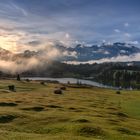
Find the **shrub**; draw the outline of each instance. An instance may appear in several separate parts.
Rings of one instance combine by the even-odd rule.
[[[28,79],[26,79],[26,82],[30,82],[30,80]]]
[[[54,94],[62,94],[62,90],[60,89],[56,89],[58,90],[54,90]]]

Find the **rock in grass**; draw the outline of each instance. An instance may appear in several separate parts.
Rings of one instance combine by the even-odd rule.
[[[116,91],[116,94],[121,94],[121,92],[120,91]]]
[[[10,91],[16,92],[14,91],[16,91],[15,86],[16,85],[9,85],[8,87]]]
[[[66,88],[67,87],[63,86],[59,88],[62,90],[66,90]]]
[[[54,90],[54,94],[63,94],[63,93],[61,89],[56,89],[58,90]]]
[[[43,81],[40,82],[41,85],[45,85],[45,82]]]

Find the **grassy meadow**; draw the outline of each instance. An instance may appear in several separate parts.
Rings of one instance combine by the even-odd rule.
[[[62,86],[61,84],[48,83],[45,85],[41,85],[40,82],[32,81],[28,82],[24,81],[4,80],[1,80],[0,83],[0,140],[140,140],[140,91],[121,91],[121,94],[116,94],[115,90],[99,88],[95,87],[76,87],[75,85],[71,86],[66,85],[66,90],[64,90],[62,95],[54,94],[54,90]],[[8,85],[12,84],[16,85],[16,92],[8,91]]]

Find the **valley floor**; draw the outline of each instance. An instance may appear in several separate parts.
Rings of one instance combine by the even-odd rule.
[[[61,84],[49,84],[43,85],[39,82],[31,81],[30,82],[24,81],[19,81],[1,80],[0,83],[0,140],[140,140],[140,91],[121,91],[121,94],[116,94],[116,91],[114,90],[92,87],[80,87],[70,86],[66,85],[66,90],[64,90],[62,95],[54,94],[54,90],[62,86]],[[8,85],[12,84],[16,85],[16,92],[12,92],[8,90]]]

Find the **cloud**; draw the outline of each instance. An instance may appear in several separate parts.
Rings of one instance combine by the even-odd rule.
[[[69,33],[62,32],[58,32],[46,34],[38,33],[31,33],[25,30],[15,28],[11,26],[7,27],[3,25],[0,25],[0,47],[1,47],[5,49],[9,50],[15,53],[24,52],[26,50],[33,50],[35,51],[44,48],[45,46],[52,45],[60,43],[65,46],[73,46],[71,45],[75,44],[75,39],[71,37]]]
[[[29,41],[27,44],[27,45],[36,46],[40,45],[42,43],[38,40],[32,40],[34,41]]]
[[[68,51],[64,51],[63,54],[63,56],[70,57],[78,58],[77,57],[77,52],[75,51],[70,52]]]
[[[124,22],[124,27],[129,27],[130,24],[126,22],[125,24]]]
[[[114,29],[114,32],[118,33],[122,32],[118,29]]]
[[[125,33],[124,36],[129,37],[131,37],[131,34],[129,33]]]
[[[20,59],[17,61],[7,60],[9,61],[4,60],[0,60],[0,65],[1,63],[0,67],[1,71],[3,71],[5,73],[13,74],[20,73],[24,72],[28,70],[34,69],[38,66],[41,66],[42,62],[41,64],[38,59],[34,58],[26,59],[27,58],[20,60]]]
[[[21,1],[17,0],[1,0],[0,5],[0,47],[4,48],[11,51],[15,54],[23,53],[26,49],[35,52],[39,52],[40,54],[38,58],[34,57],[31,59],[25,59],[20,63],[16,59],[12,60],[11,59],[5,62],[1,61],[1,67],[7,64],[7,66],[15,65],[15,71],[19,71],[20,67],[24,65],[28,65],[30,61],[33,62],[29,65],[33,66],[33,65],[37,66],[39,61],[43,60],[54,59],[63,55],[57,48],[56,44],[60,44],[69,47],[74,46],[79,43],[93,44],[93,41],[97,43],[104,39],[103,43],[108,42],[113,42],[120,41],[124,42],[132,40],[132,44],[138,45],[139,42],[133,40],[138,40],[139,36],[140,29],[136,28],[139,24],[139,14],[134,12],[140,10],[135,7],[136,10],[128,11],[129,15],[124,15],[124,5],[122,10],[120,6],[123,1],[117,2],[121,4],[117,6],[112,2],[105,5],[100,4],[98,1],[84,0],[71,1],[67,0],[56,1],[54,0],[43,0],[39,1],[35,0],[25,0]],[[131,31],[129,28],[125,28],[125,32],[123,33],[124,27],[129,27],[131,22],[133,22],[136,21],[135,28],[131,28]],[[65,55],[76,57],[78,55],[74,52],[70,53],[65,51]],[[92,16],[96,14],[98,16]],[[103,52],[107,54],[109,52]],[[122,23],[124,23],[123,28]],[[104,24],[101,22],[104,21]]]
[[[35,51],[27,50],[25,52],[19,53],[12,53],[6,50],[1,48],[0,51],[0,70],[5,73],[15,74],[24,72],[30,70],[39,68],[41,69],[45,64],[45,67],[48,63],[49,62],[53,60],[58,60],[59,57],[62,57],[60,50],[59,50],[52,45],[48,45],[43,47]]]
[[[74,61],[65,61],[65,63],[78,65],[79,64],[92,64],[97,63],[112,62],[126,62],[139,61],[140,59],[140,53],[136,53],[136,54],[128,56],[122,56],[120,55],[116,57],[108,58],[101,59],[97,60],[93,60],[84,62]]]
[[[16,28],[22,30],[26,32],[37,34],[43,34],[47,36],[52,35],[51,39],[58,40],[69,45],[73,38],[80,42],[85,41],[83,42],[89,43],[98,42],[104,39],[108,41],[121,41],[121,40],[125,41],[125,36],[119,34],[120,31],[123,32],[125,26],[126,27],[130,26],[130,24],[135,22],[135,27],[139,25],[139,18],[138,12],[136,13],[139,9],[136,4],[135,10],[125,10],[129,13],[124,14],[124,6],[127,8],[133,6],[134,2],[132,5],[121,5],[123,2],[109,2],[108,1],[106,5],[102,5],[102,4],[96,0],[94,1],[89,0],[86,3],[85,0],[79,0],[73,1],[63,0],[59,1],[53,0],[42,0],[38,2],[37,0],[22,0],[24,1],[16,0],[11,0],[7,1],[2,0],[0,4],[0,21],[6,21],[8,25],[15,24]],[[133,35],[134,40],[138,40],[137,39],[139,35],[136,34],[140,32],[138,28],[131,27],[130,31],[128,27],[124,30],[128,29],[127,33],[128,32]],[[60,38],[62,31],[64,36]],[[58,36],[53,37],[56,33]],[[96,14],[98,16],[92,16]],[[64,41],[64,37],[66,40],[68,41]],[[114,36],[114,31],[116,33]],[[104,21],[104,24],[101,22]],[[118,6],[115,5],[118,4]]]
[[[68,33],[66,33],[65,36],[66,39],[69,39],[70,38],[70,34]]]
[[[14,7],[14,10],[16,10],[22,14],[22,15],[27,16],[28,16],[28,14],[26,10],[22,8],[18,5],[12,2],[10,4],[13,9]]]
[[[128,41],[127,43],[134,45],[138,45],[139,43],[139,41]]]

